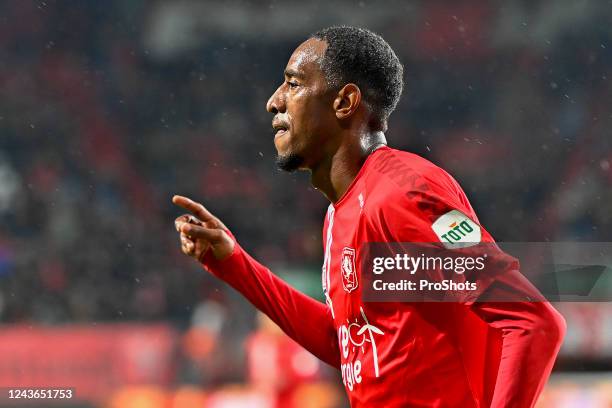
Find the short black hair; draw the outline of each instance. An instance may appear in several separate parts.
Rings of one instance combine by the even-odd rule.
[[[321,64],[329,86],[339,88],[348,83],[355,83],[362,91],[364,103],[371,109],[374,116],[372,126],[385,130],[388,117],[394,110],[400,98],[403,88],[403,67],[395,53],[388,43],[379,35],[367,29],[348,26],[335,26],[320,30],[309,37],[327,42],[327,48]]]

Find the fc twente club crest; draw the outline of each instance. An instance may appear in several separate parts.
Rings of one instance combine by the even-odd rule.
[[[355,249],[347,247],[344,247],[342,252],[341,265],[341,271],[343,287],[345,291],[350,293],[358,287],[358,282],[356,269],[355,264]]]

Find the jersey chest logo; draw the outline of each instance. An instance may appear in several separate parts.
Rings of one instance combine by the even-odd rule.
[[[344,247],[342,252],[341,265],[341,270],[342,282],[344,290],[349,293],[356,289],[358,286],[358,281],[355,263],[355,249],[347,247]]]

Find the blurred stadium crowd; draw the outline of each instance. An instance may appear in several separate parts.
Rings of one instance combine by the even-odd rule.
[[[275,266],[291,279],[291,271],[305,270],[305,290],[316,286],[322,260],[321,229],[326,202],[303,175],[281,175],[274,167],[273,133],[264,103],[282,79],[282,71],[293,48],[311,31],[338,22],[367,26],[384,35],[405,63],[406,85],[402,101],[390,120],[389,144],[421,154],[451,172],[462,183],[483,224],[499,241],[610,241],[612,189],[612,113],[612,8],[608,2],[562,0],[498,2],[466,1],[360,2],[353,12],[334,20],[321,1],[308,10],[298,4],[272,2],[256,11],[247,3],[110,1],[88,2],[21,1],[0,3],[0,322],[7,324],[92,324],[104,322],[169,322],[181,335],[176,381],[209,387],[256,378],[244,368],[250,353],[242,345],[268,331],[256,323],[254,311],[223,285],[181,256],[172,221],[180,212],[170,204],[171,194],[180,193],[202,201],[230,227],[243,245],[265,264]],[[306,24],[291,24],[292,5]],[[267,25],[257,32],[261,15],[268,16]],[[214,10],[228,17],[214,23]],[[337,389],[321,391],[328,399]],[[322,371],[316,378],[326,379],[330,374]],[[280,20],[277,30],[269,26]]]

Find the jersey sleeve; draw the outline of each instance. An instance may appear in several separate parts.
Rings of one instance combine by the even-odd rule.
[[[475,243],[486,242],[494,242],[493,238],[481,225],[472,207],[457,182],[449,175],[440,169],[441,173],[434,177],[418,176],[409,189],[395,191],[396,197],[388,201],[388,205],[383,207],[388,217],[393,221],[394,238],[401,242],[421,242],[425,243],[442,242],[443,244],[471,242]],[[446,234],[451,230],[443,228],[446,220],[450,226],[454,222],[460,223],[465,220],[474,230],[472,234],[462,234],[457,237]]]
[[[232,255],[221,261],[215,259],[210,251],[205,255],[203,264],[206,269],[214,275],[227,283],[239,292],[257,308],[269,317],[291,338],[318,358],[333,367],[340,368],[340,356],[336,334],[331,316],[327,306],[295,289],[275,275],[267,268],[254,259],[236,243]]]
[[[519,272],[519,262],[509,262],[500,275],[486,282],[486,288],[474,302],[469,302],[464,305],[489,326],[501,338],[500,365],[494,380],[490,406],[495,408],[508,407],[533,407],[549,376],[562,342],[566,327],[563,317],[548,303],[534,286]],[[452,242],[488,242],[496,246],[492,237],[481,225],[459,185],[450,177],[441,176],[434,180],[423,177],[395,200],[388,200],[389,204],[382,210],[396,242],[442,243],[452,247]],[[458,235],[448,236],[449,225],[465,221],[473,231],[462,236]],[[487,299],[507,298],[509,296],[517,301],[507,302],[481,301]],[[537,299],[538,301],[518,301],[519,299]]]

